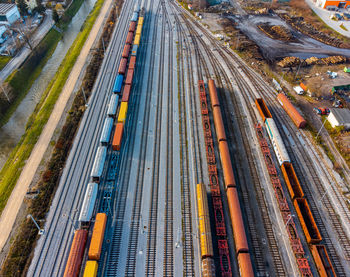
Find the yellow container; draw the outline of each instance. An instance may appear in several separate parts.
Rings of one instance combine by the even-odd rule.
[[[118,122],[125,123],[126,117],[127,116],[128,102],[121,102],[120,108],[118,116]]]
[[[140,41],[140,35],[138,34],[136,34],[134,40],[134,45],[139,45]]]
[[[199,183],[201,184],[197,184],[197,197],[198,215],[199,227],[200,239],[201,257],[204,258],[209,257],[213,257],[213,250],[211,232],[209,214],[208,206],[206,189],[204,185],[204,184]]]
[[[138,21],[138,25],[143,25],[144,19],[144,17],[139,17]]]
[[[88,254],[88,256],[90,260],[99,260],[101,252],[104,236],[107,219],[107,215],[104,213],[99,213],[96,215],[95,224],[93,230],[93,232],[89,249]]]
[[[97,275],[98,265],[97,261],[87,261],[86,263],[83,277],[96,277]]]
[[[142,29],[143,24],[142,26],[142,24],[140,25],[141,24],[137,25],[136,31],[136,35],[141,35]]]

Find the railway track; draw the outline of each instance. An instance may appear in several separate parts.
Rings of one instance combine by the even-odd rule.
[[[263,209],[262,215],[268,243],[272,253],[273,259],[274,267],[279,276],[287,275],[286,274],[280,255],[272,227],[271,221],[268,215],[267,209],[263,194],[261,190],[256,188],[260,186],[259,179],[257,175],[253,159],[249,145],[246,140],[243,139],[243,143],[248,154],[248,162],[251,169],[252,175],[255,184],[255,190],[260,207]],[[261,250],[266,242],[261,242],[261,240],[257,238],[254,223],[252,221],[248,222],[252,241],[257,271],[264,274],[266,267],[266,261],[263,257],[265,256]],[[192,35],[194,40],[197,39],[202,42],[202,46],[205,50],[208,58],[214,66],[214,70],[217,77],[221,76],[225,76],[225,85],[230,86],[231,81],[225,75],[224,70],[219,71],[220,64],[211,57],[210,51],[202,40],[198,35]],[[253,214],[250,208],[249,201],[248,191],[243,187],[242,191],[246,212],[249,218],[253,218]],[[234,129],[232,123],[227,120],[229,126],[226,130],[230,130]],[[243,110],[238,107],[238,102],[232,99],[237,110]],[[240,121],[240,126],[244,126],[242,119],[239,115],[237,120]],[[241,87],[243,84],[240,78],[236,77]],[[226,118],[230,117],[226,108]],[[192,28],[190,31],[193,34],[197,34]],[[229,99],[225,98],[223,103],[227,103]],[[208,68],[205,75],[209,77]],[[254,119],[256,115],[250,112]],[[235,137],[232,134],[231,139]],[[202,63],[205,67],[205,62]],[[233,91],[232,86],[230,91]]]
[[[317,156],[313,153],[306,152],[304,148],[297,144],[299,152],[301,153],[300,157],[303,157],[304,162],[315,185],[319,192],[319,195],[323,197],[326,209],[332,222],[333,226],[337,233],[345,254],[345,259],[349,259],[349,253],[350,247],[349,240],[345,233],[344,229],[334,208],[318,175],[311,158],[310,154],[314,156],[314,160],[319,160]],[[314,196],[309,187],[304,185],[303,189],[310,200],[310,207],[315,217],[316,222],[320,229],[326,246],[330,254],[332,262],[337,272],[342,277],[345,273],[340,261],[335,248],[329,238],[328,234],[329,230],[327,230],[313,198]],[[268,100],[267,101],[272,107],[276,107],[275,96],[261,78],[255,73],[252,70],[245,68],[245,64],[243,63],[228,50],[224,48],[224,50],[239,66],[253,84],[256,91],[262,93]],[[295,141],[299,141],[299,139],[295,134],[294,126],[280,108],[275,111],[278,115],[279,126],[285,125]],[[349,213],[341,198],[340,200],[339,192],[335,192],[336,197],[341,204],[343,211],[341,215],[345,217],[345,221],[349,222]],[[297,165],[297,174],[303,184],[308,184],[299,166]],[[294,158],[292,159],[297,160],[293,150],[288,146],[289,154]],[[284,136],[284,140],[288,141],[287,135],[284,130],[284,129],[280,127],[280,131]],[[323,175],[327,176],[328,174],[320,164],[319,169],[323,170]],[[249,107],[253,101],[248,99],[247,100],[247,106]],[[247,92],[253,97],[257,97],[248,90]],[[219,47],[218,43],[214,41],[215,45]],[[244,79],[242,76],[235,79]],[[304,134],[305,142],[307,139]],[[329,178],[328,181],[333,182]],[[202,27],[203,32],[207,32],[203,29]],[[240,73],[236,73],[237,76]],[[283,121],[279,118],[283,118]],[[333,185],[332,188],[334,192]]]
[[[120,41],[120,37],[126,37],[126,31],[127,19],[131,13],[130,9],[132,2],[123,5],[123,11],[118,21],[119,23],[114,31],[106,54],[108,58],[103,63],[90,100],[89,110],[97,109],[102,111],[98,117],[93,112],[87,112],[84,117],[69,157],[66,168],[61,178],[59,187],[52,205],[56,207],[49,214],[45,228],[47,234],[39,240],[34,258],[28,272],[29,275],[42,276],[56,276],[63,273],[64,267],[73,233],[75,226],[74,222],[78,216],[78,208],[83,198],[84,188],[89,178],[88,176],[93,162],[93,155],[95,151],[89,151],[92,149],[86,149],[86,140],[89,139],[88,145],[97,145],[99,136],[90,136],[89,132],[91,133],[90,125],[96,125],[95,131],[100,133],[103,125],[103,115],[106,109],[107,103],[107,97],[100,96],[96,91],[101,90],[104,85],[110,88],[102,91],[111,91],[113,80],[107,73],[109,68],[117,69],[117,63],[108,63],[116,54],[109,49],[114,48],[118,48],[119,56],[122,50],[116,46]],[[62,183],[67,184],[75,184],[72,186],[62,186]],[[68,198],[75,199],[70,203]],[[82,160],[86,161],[83,166]],[[57,242],[58,237],[62,239]],[[73,220],[71,215],[73,211]]]

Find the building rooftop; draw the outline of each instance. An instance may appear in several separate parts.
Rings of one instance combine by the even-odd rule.
[[[341,125],[345,124],[349,124],[350,122],[350,110],[348,109],[330,108],[330,114],[333,114],[336,119],[339,123]]]
[[[0,3],[0,15],[6,15],[6,13],[15,7],[17,6],[14,4],[4,3]]]

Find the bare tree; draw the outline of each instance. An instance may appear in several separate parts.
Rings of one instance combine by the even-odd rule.
[[[32,42],[33,29],[32,31],[30,27],[32,24],[32,19],[33,18],[29,17],[26,19],[26,23],[24,25],[22,22],[18,21],[11,26],[11,30],[20,34],[26,47],[30,49],[31,50],[33,50],[33,40]]]

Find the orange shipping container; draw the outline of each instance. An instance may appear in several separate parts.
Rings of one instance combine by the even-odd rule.
[[[107,215],[104,213],[97,213],[93,230],[93,232],[89,249],[88,254],[89,259],[92,260],[99,260],[100,258],[102,247],[104,236],[107,219]]]
[[[286,162],[282,164],[281,168],[283,176],[286,182],[287,186],[288,189],[292,199],[296,198],[296,197],[300,198],[304,198],[304,194],[300,184],[293,167],[291,163],[287,162]]]
[[[129,65],[129,69],[135,69],[136,61],[136,56],[131,56],[130,58]]]
[[[118,72],[119,74],[123,74],[124,76],[126,69],[127,64],[127,60],[126,58],[122,58],[120,62],[119,69],[118,67]]]
[[[302,83],[301,82],[299,86],[306,92],[307,90],[307,86],[304,84]]]
[[[227,199],[229,207],[230,215],[233,231],[235,245],[236,249],[236,253],[244,252],[248,252],[248,250],[249,250],[245,231],[244,226],[241,210],[238,197],[236,188],[231,187],[227,189]]]
[[[114,151],[119,151],[121,147],[122,140],[123,134],[123,127],[124,127],[123,123],[117,123],[116,126],[112,143],[112,147]]]
[[[133,69],[128,69],[127,75],[126,79],[125,84],[129,84],[131,85],[132,83],[134,71]]]
[[[64,276],[65,277],[75,277],[79,275],[81,265],[85,249],[85,246],[87,238],[87,230],[84,230],[80,229],[75,232],[73,240],[69,254],[65,269]]]
[[[122,100],[120,101],[124,102],[128,102],[129,100],[130,93],[131,87],[132,86],[128,84],[124,86]]]
[[[272,118],[272,116],[265,102],[262,98],[257,98],[255,101],[255,103],[260,114],[262,118],[263,122],[265,122],[265,119],[268,118]]]
[[[305,235],[307,242],[312,244],[316,244],[322,241],[322,238],[314,219],[306,199],[304,198],[295,198],[294,203],[295,208]]]
[[[252,266],[251,259],[249,253],[239,253],[237,258],[241,277],[254,277],[254,274]]]
[[[219,102],[216,88],[214,80],[210,79],[209,80],[208,82],[209,86],[209,91],[212,107],[219,106],[220,106],[220,102]]]
[[[226,137],[225,130],[221,113],[221,110],[219,106],[215,106],[214,108],[213,106],[213,115],[216,134],[218,141],[226,141]]]
[[[306,126],[306,122],[305,119],[304,119],[293,105],[283,93],[281,93],[277,95],[277,99],[278,99],[283,108],[287,113],[290,117],[294,123],[298,128],[303,128]]]
[[[335,277],[336,275],[334,269],[332,265],[326,249],[324,245],[311,245],[310,247],[317,269],[319,273],[320,277],[329,277],[327,276]]]
[[[226,190],[229,187],[235,187],[236,185],[234,177],[230,155],[228,146],[226,141],[220,141],[219,144],[219,149],[223,171],[225,186]]]

